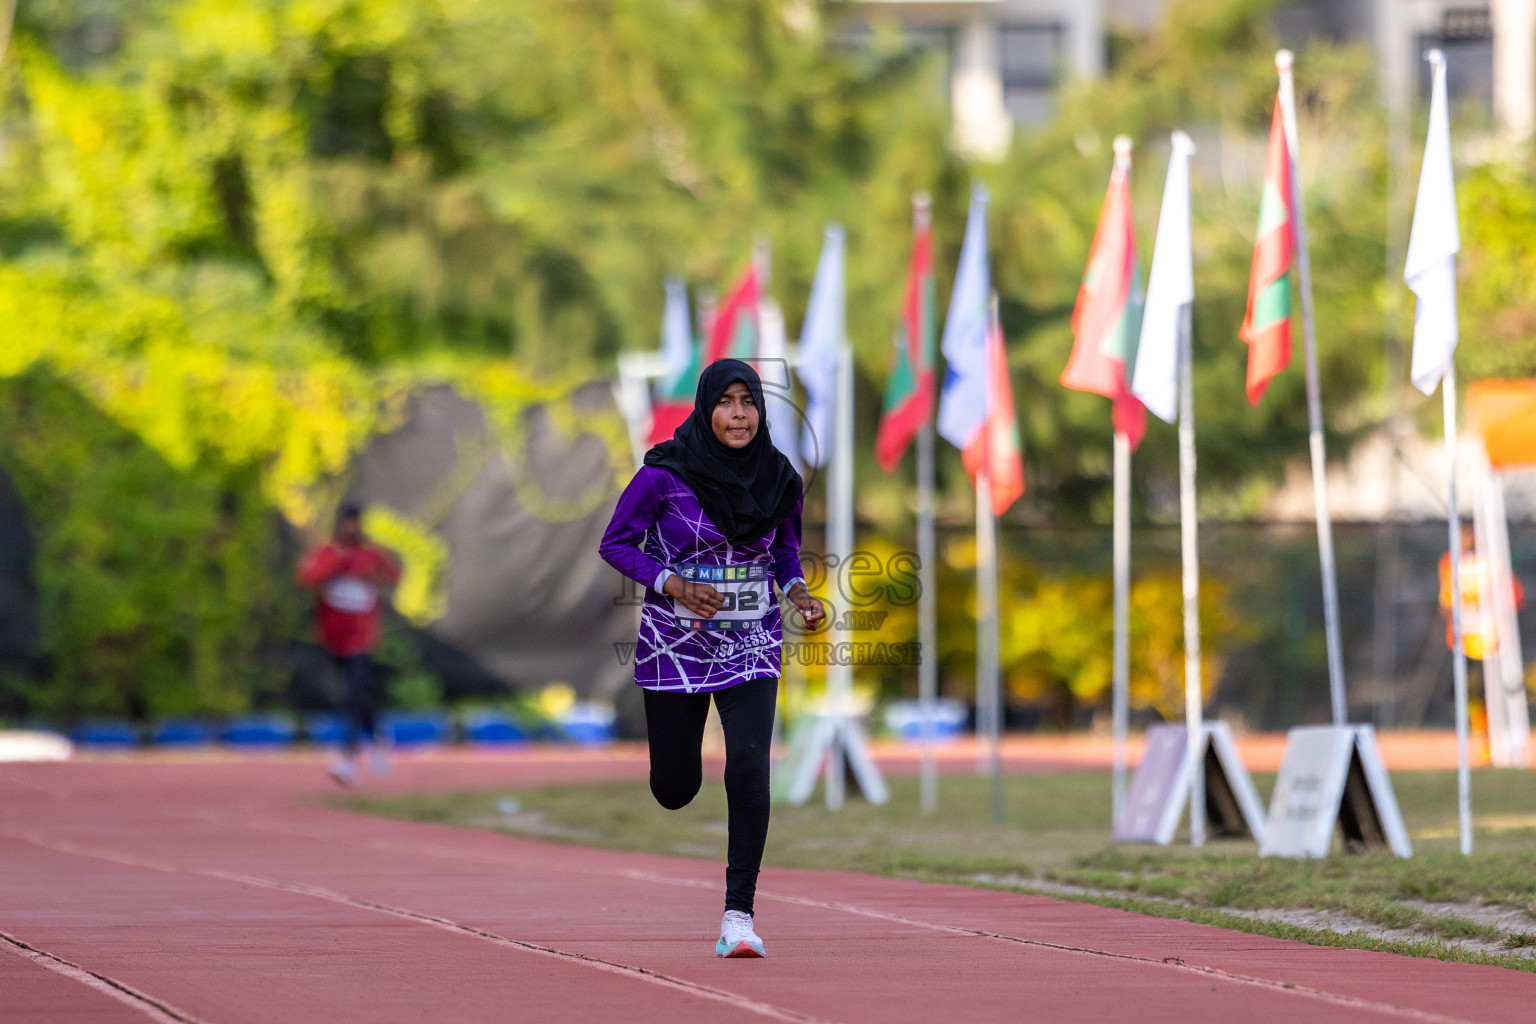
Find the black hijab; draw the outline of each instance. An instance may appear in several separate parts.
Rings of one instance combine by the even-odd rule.
[[[689,485],[708,517],[732,544],[750,544],[773,533],[802,497],[803,483],[794,466],[771,442],[760,377],[750,365],[738,359],[720,359],[706,366],[700,375],[693,413],[678,426],[671,440],[660,442],[645,453],[644,464],[672,469]],[[722,393],[737,380],[746,385],[759,412],[759,426],[753,438],[742,448],[732,448],[714,436],[711,417]]]

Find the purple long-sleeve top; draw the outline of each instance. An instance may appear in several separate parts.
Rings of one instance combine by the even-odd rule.
[[[716,691],[753,679],[779,677],[781,669],[782,623],[778,604],[770,600],[763,616],[747,628],[724,631],[689,629],[678,623],[672,600],[660,592],[673,568],[686,564],[725,566],[765,563],[772,581],[785,591],[802,576],[799,560],[802,500],[770,536],[751,543],[732,545],[706,514],[690,487],[673,470],[648,465],[641,468],[621,495],[599,548],[602,559],[646,588],[634,658],[636,683],[647,689],[680,692]]]

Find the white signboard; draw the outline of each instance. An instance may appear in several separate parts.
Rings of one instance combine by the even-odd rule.
[[[1171,844],[1189,800],[1191,781],[1186,751],[1187,729],[1182,723],[1153,726],[1147,732],[1145,752],[1136,770],[1121,822],[1114,832],[1115,841]],[[1250,835],[1262,843],[1266,832],[1262,803],[1237,750],[1229,726],[1220,722],[1205,722],[1202,731],[1207,819],[1214,834],[1230,836]]]
[[[1398,857],[1411,857],[1412,850],[1388,776],[1379,757],[1373,729],[1368,725],[1297,727],[1289,731],[1286,750],[1271,802],[1266,837],[1261,843],[1260,855],[1303,859],[1325,857],[1330,851],[1336,828],[1342,828],[1346,850],[1358,850],[1387,845]]]

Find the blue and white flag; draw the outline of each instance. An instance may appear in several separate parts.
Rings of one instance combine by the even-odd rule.
[[[1444,55],[1437,49],[1425,54],[1432,66],[1432,91],[1427,138],[1404,275],[1405,281],[1417,297],[1411,372],[1412,383],[1426,394],[1432,393],[1451,366],[1458,337],[1454,258],[1460,247],[1447,108]]]
[[[941,349],[947,364],[937,416],[937,432],[957,448],[965,449],[983,427],[987,412],[986,366],[986,342],[989,324],[988,303],[991,291],[986,220],[987,191],[978,183],[973,190],[965,237],[942,338]]]
[[[800,451],[808,466],[824,467],[832,456],[838,365],[845,340],[844,230],[841,225],[828,226],[801,333],[798,374],[807,396],[804,425]]]

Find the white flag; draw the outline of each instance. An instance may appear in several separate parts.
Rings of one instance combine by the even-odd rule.
[[[941,349],[947,363],[937,417],[937,432],[962,451],[976,438],[985,421],[987,408],[986,373],[986,343],[989,326],[989,298],[991,292],[986,221],[987,191],[979,184],[974,186],[958,270],[942,337]]]
[[[1455,279],[1455,256],[1460,247],[1450,143],[1445,81],[1445,58],[1438,49],[1427,53],[1433,72],[1429,127],[1404,275],[1407,284],[1417,297],[1411,373],[1412,383],[1426,394],[1432,393],[1451,365],[1458,338]]]
[[[1191,138],[1180,130],[1172,135],[1172,148],[1157,232],[1132,381],[1132,393],[1152,412],[1167,423],[1177,418],[1178,390],[1178,355],[1183,307],[1194,301],[1190,215],[1189,159],[1194,150]]]
[[[840,224],[827,226],[824,244],[810,296],[800,338],[798,375],[807,395],[801,451],[808,465],[819,467],[826,465],[832,455],[838,363],[845,339],[844,231]]]
[[[755,366],[762,382],[765,405],[764,415],[774,444],[798,470],[801,464],[798,446],[798,413],[791,399],[791,380],[787,359],[786,333],[782,312],[775,301],[762,297],[757,308],[759,332],[758,357]]]

